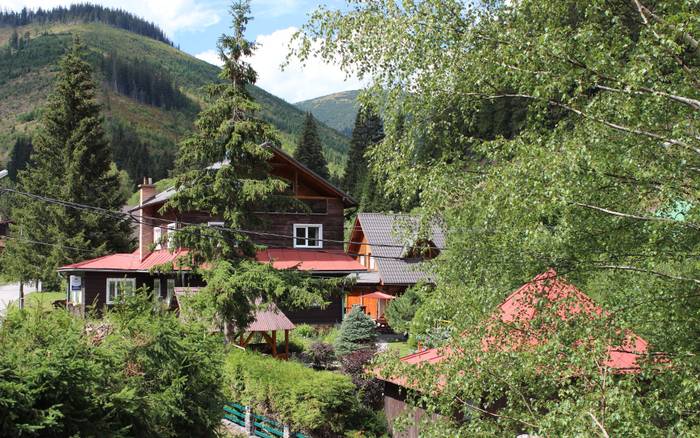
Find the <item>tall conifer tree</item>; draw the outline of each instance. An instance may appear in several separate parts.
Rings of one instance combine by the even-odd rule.
[[[294,157],[302,163],[321,176],[328,179],[330,175],[328,169],[327,162],[323,154],[321,141],[317,131],[317,126],[313,115],[309,112],[307,112],[302,132],[299,138],[295,152]]]
[[[120,188],[118,171],[112,161],[111,149],[104,132],[100,106],[96,98],[97,91],[90,65],[82,59],[82,46],[77,38],[68,54],[61,60],[55,88],[49,99],[39,133],[36,137],[30,163],[26,170],[19,172],[19,189],[30,193],[117,211],[126,200]],[[130,228],[128,222],[112,216],[50,204],[38,199],[20,198],[12,212],[11,239],[3,256],[10,274],[22,280],[40,279],[54,287],[58,280],[56,268],[60,265],[111,251],[123,251],[128,249],[130,242]]]
[[[364,154],[369,147],[381,141],[384,137],[383,123],[381,119],[372,108],[364,107],[358,111],[352,134],[351,143],[345,170],[344,177],[343,188],[352,195],[359,198],[362,192],[364,180],[368,177],[368,161]]]

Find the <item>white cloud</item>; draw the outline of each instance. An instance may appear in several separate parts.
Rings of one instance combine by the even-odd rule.
[[[99,4],[104,6],[123,9],[157,24],[171,37],[176,32],[182,30],[194,30],[213,25],[220,21],[219,11],[206,4],[201,0],[93,0],[92,3]],[[0,0],[0,9],[19,10],[24,7],[35,9],[40,7],[45,9],[57,6],[66,6],[77,1],[55,0]]]
[[[298,28],[290,27],[265,35],[260,35],[255,39],[259,45],[251,61],[258,74],[258,81],[257,85],[269,92],[290,102],[296,102],[340,91],[362,88],[366,83],[353,76],[346,78],[346,74],[336,65],[327,63],[319,58],[310,58],[303,66],[297,59],[292,59],[282,72],[281,67],[289,50],[289,41]]]
[[[216,66],[222,66],[222,62],[219,56],[218,50],[214,49],[210,49],[203,52],[196,54],[195,57]]]

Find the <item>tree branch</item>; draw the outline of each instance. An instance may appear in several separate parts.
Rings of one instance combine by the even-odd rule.
[[[692,278],[673,275],[657,271],[650,270],[628,265],[595,265],[595,267],[602,269],[606,269],[626,271],[636,272],[641,273],[645,273],[673,280],[691,282],[695,284],[700,284],[700,280]]]
[[[660,91],[655,90],[645,87],[641,87],[636,90],[630,90],[615,88],[597,84],[596,88],[606,91],[635,95],[640,95],[649,94],[662,97],[665,97],[677,102],[684,104],[696,110],[700,110],[700,100],[690,98]]]
[[[641,4],[640,0],[633,0],[633,2],[637,8],[643,21],[645,25],[649,25],[649,21],[647,17],[651,18],[655,21],[664,25],[668,26],[668,23],[660,17],[654,13],[645,6]],[[696,39],[693,36],[686,32],[681,32],[681,36],[683,40],[688,46],[692,48],[694,52],[694,56],[700,60],[700,45]],[[654,32],[658,39],[660,37]]]
[[[571,204],[578,206],[598,211],[615,216],[625,218],[643,221],[647,221],[668,222],[695,229],[700,229],[699,225],[689,222],[683,222],[664,217],[644,216],[619,212],[605,208],[583,203],[575,202]]]
[[[609,436],[603,425],[599,422],[592,412],[589,411],[588,413],[590,417],[591,417],[595,424],[600,430],[602,434],[605,438],[609,438]]]
[[[454,396],[457,400],[469,408],[478,412],[497,418],[501,418],[508,419],[521,423],[525,425],[533,428],[537,428],[537,426],[531,423],[512,417],[504,415],[497,414],[486,410],[467,402],[458,396]]]
[[[594,121],[616,130],[627,133],[644,136],[650,138],[661,141],[665,144],[679,146],[691,150],[700,155],[700,148],[691,145],[680,140],[668,138],[653,132],[630,127],[618,124],[596,117],[563,103],[549,99],[536,97],[531,95],[516,93],[507,93],[496,95],[490,95],[482,93],[465,93],[466,95],[478,97],[486,99],[513,98],[520,98],[547,102],[551,105],[565,109],[584,118]]]

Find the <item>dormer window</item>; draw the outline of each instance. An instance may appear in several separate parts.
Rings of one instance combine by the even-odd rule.
[[[294,224],[294,248],[323,248],[322,234],[323,228],[321,224]]]
[[[437,257],[440,253],[440,249],[431,240],[421,239],[409,246],[404,246],[401,257],[405,259],[416,259],[429,260]]]

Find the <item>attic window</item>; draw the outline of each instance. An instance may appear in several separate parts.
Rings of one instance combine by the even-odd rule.
[[[436,258],[440,253],[439,249],[432,240],[420,239],[410,246],[404,247],[402,258],[407,259],[419,259],[428,260]]]
[[[318,224],[294,224],[294,248],[322,248],[323,246],[322,225]]]

